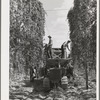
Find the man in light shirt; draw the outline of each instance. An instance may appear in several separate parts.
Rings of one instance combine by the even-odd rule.
[[[61,50],[62,54],[61,58],[65,58],[66,60],[67,56],[67,49],[70,51],[69,46],[68,44],[72,41],[67,40],[69,41],[63,43],[61,47]],[[68,48],[66,48],[66,47],[67,47]]]

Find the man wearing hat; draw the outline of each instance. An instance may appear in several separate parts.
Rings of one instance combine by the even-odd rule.
[[[51,38],[53,37],[49,36],[48,35],[49,40],[48,47],[48,52],[49,58],[52,58],[52,47],[53,43]]]

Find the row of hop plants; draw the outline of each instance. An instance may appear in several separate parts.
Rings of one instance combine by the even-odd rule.
[[[74,6],[69,12],[67,17],[69,22],[70,30],[70,38],[72,42],[72,55],[73,59],[84,60],[84,59],[91,62],[95,62],[94,63],[95,66],[96,56],[96,33],[97,35],[96,30],[96,0],[88,0],[90,1],[84,0],[74,0]]]
[[[96,71],[96,39],[97,31],[96,33],[97,20],[96,18],[97,14],[96,16],[97,10],[97,4],[96,0],[74,0],[74,7],[70,9],[70,10],[67,17],[68,19],[69,24],[70,28],[70,38],[72,42],[71,47],[71,55],[73,59],[75,65],[76,61],[78,66],[78,67],[82,67],[80,65],[84,66],[86,74],[87,81],[86,82],[88,82],[87,73],[88,73],[88,67],[90,67],[89,69],[95,69]],[[87,65],[91,64],[90,65],[90,66]],[[85,83],[87,84],[89,83]]]
[[[10,38],[10,69],[13,69],[13,71],[17,70],[18,71],[19,69],[19,72],[27,74],[29,68],[34,66],[39,67],[43,66],[43,63],[41,66],[40,62],[41,64],[43,60],[43,37],[45,34],[44,30],[45,18],[45,12],[43,8],[43,6],[41,2],[37,0],[10,0]]]

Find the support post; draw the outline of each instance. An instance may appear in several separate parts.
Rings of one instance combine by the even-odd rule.
[[[86,89],[88,89],[88,75],[87,66],[87,62],[85,60],[84,64],[85,68],[86,80]]]

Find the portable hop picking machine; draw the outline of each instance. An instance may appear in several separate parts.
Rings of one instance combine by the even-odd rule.
[[[39,90],[40,92],[41,88],[40,90],[41,86],[43,91],[48,91],[52,89],[57,89],[58,86],[63,87],[61,88],[66,89],[67,87],[68,82],[67,77],[68,72],[67,71],[67,66],[69,62],[71,59],[72,58],[67,58],[65,55],[64,58],[61,58],[61,49],[59,48],[52,48],[53,52],[53,58],[47,58],[46,61],[46,66],[42,68],[41,67],[39,71],[40,77],[38,78],[34,78],[33,85],[34,85],[34,89],[38,91]],[[37,89],[38,88],[40,89]]]

